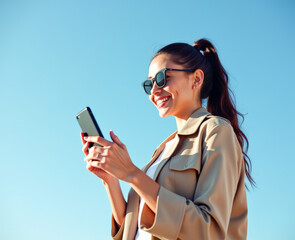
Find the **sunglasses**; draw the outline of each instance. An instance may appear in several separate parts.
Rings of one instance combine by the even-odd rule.
[[[155,81],[158,88],[163,88],[167,83],[166,75],[166,71],[180,71],[189,72],[193,72],[196,70],[188,69],[179,69],[165,68],[161,70],[155,75],[155,77],[151,79],[145,80],[142,84],[143,87],[145,92],[149,95],[151,94],[151,91],[153,87]]]

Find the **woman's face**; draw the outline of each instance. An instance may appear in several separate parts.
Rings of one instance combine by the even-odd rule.
[[[196,106],[197,101],[196,92],[194,89],[194,74],[189,72],[175,71],[166,71],[166,75],[167,83],[163,88],[159,88],[154,82],[153,88],[149,97],[151,102],[154,103],[158,110],[161,117],[174,116],[183,119],[187,119],[197,107]],[[159,71],[164,68],[185,69],[182,65],[179,65],[172,62],[170,55],[166,54],[161,54],[152,60],[149,69],[149,79],[154,78]]]

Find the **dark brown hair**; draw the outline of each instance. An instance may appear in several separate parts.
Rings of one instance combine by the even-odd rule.
[[[165,46],[156,53],[153,59],[157,56],[163,54],[170,54],[173,62],[182,66],[187,69],[201,69],[204,73],[204,79],[201,91],[201,100],[207,99],[207,110],[214,115],[224,117],[230,121],[243,152],[246,175],[251,185],[255,187],[255,182],[250,173],[251,171],[251,160],[247,154],[249,143],[247,138],[241,129],[239,124],[238,117],[239,116],[244,120],[244,115],[237,111],[233,98],[233,94],[228,85],[228,76],[220,61],[216,50],[212,43],[205,39],[200,39],[192,46],[185,43],[175,43]]]

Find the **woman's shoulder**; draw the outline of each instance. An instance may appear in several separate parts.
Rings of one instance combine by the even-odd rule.
[[[221,125],[227,125],[231,126],[231,124],[229,120],[225,118],[219,116],[213,115],[209,114],[211,115],[208,115],[206,121],[203,122],[206,124],[210,127],[215,127]]]
[[[198,134],[199,130],[199,129],[208,130],[213,129],[219,126],[223,128],[224,127],[231,127],[231,126],[230,122],[226,119],[222,117],[214,115],[213,115],[204,108],[199,108],[199,109],[195,111],[182,127],[182,128],[178,130],[178,135],[187,135],[187,136],[191,135]]]
[[[231,124],[229,120],[225,118],[219,116],[213,115],[212,116],[211,114],[207,116],[205,120],[202,124],[201,127],[202,130],[206,130],[206,132],[211,132],[218,129],[220,130],[234,132]]]

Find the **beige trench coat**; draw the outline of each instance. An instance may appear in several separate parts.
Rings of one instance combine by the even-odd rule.
[[[140,228],[152,234],[152,240],[161,239],[205,240],[232,239],[236,240],[246,239],[247,231],[247,203],[244,179],[245,173],[242,151],[235,134],[229,122],[223,118],[210,115],[204,108],[198,108],[187,121],[183,128],[166,139],[155,151],[150,162],[144,167],[143,172],[155,161],[165,147],[165,143],[175,137],[175,141],[171,148],[167,151],[155,173],[154,180],[161,184],[157,199],[157,209],[155,215],[146,204],[142,213],[141,224]],[[119,229],[112,217],[112,237],[116,240],[133,240],[136,234],[138,222],[139,195],[131,188],[128,197],[126,215],[122,225]],[[145,217],[152,214],[154,219],[153,223],[147,226]]]

